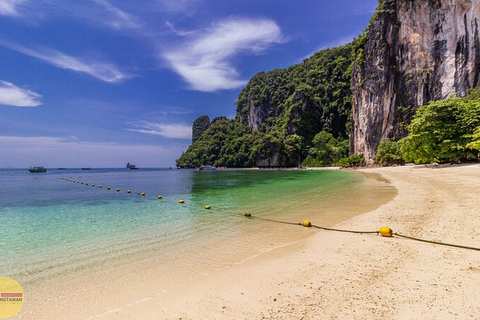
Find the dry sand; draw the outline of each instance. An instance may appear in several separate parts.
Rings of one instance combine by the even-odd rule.
[[[315,235],[305,240],[274,250],[212,274],[206,275],[176,289],[138,303],[134,306],[113,312],[101,318],[116,319],[385,319],[480,319],[480,252],[418,242],[395,237],[388,238],[377,235],[340,233],[319,230]],[[379,173],[396,187],[399,192],[394,199],[375,210],[351,219],[335,227],[358,230],[376,230],[385,225],[399,233],[437,241],[476,247],[480,247],[480,165],[461,166],[428,167],[424,166],[366,169],[360,171]]]

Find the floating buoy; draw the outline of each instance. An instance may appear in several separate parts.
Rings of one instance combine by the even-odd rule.
[[[147,193],[143,192],[142,191],[141,196],[146,196],[146,194]]]
[[[159,200],[163,198],[160,194],[157,198],[159,199]]]
[[[104,187],[101,185],[99,185],[99,188],[102,189]]]
[[[307,220],[306,220],[302,222],[302,225],[305,227],[311,227],[311,222]]]
[[[106,189],[110,191],[112,189],[110,187],[106,187],[108,188]]]
[[[379,232],[381,236],[386,237],[391,237],[393,233],[393,232],[390,228],[386,227],[381,227]]]
[[[88,184],[90,183],[85,183],[86,186],[90,185]]]
[[[179,200],[179,203],[182,204],[184,203],[184,200]]]
[[[131,194],[131,190],[127,190],[127,194]]]
[[[95,184],[91,184],[92,187],[95,187]]]
[[[120,192],[120,189],[118,188],[117,187],[116,192]]]
[[[246,217],[251,217],[252,216],[250,212],[249,214],[248,212],[243,215]]]
[[[204,208],[208,210],[211,209],[211,206],[207,205],[204,207]]]

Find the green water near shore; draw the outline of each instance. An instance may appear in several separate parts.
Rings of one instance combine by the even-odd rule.
[[[331,225],[373,208],[393,194],[384,182],[366,179],[364,175],[341,171],[273,170],[251,170],[200,172],[177,170],[156,170],[128,172],[118,169],[98,170],[87,173],[73,171],[34,176],[16,172],[3,171],[0,203],[0,250],[2,257],[0,264],[0,276],[10,276],[28,288],[39,286],[108,268],[146,261],[155,261],[151,268],[161,269],[165,279],[187,277],[239,261],[268,250],[306,237],[316,232],[311,229],[248,219],[243,216],[246,211],[257,217],[297,222],[307,219],[321,225]],[[148,196],[140,197],[139,192],[145,192]],[[180,199],[186,200],[184,204],[178,204]],[[210,210],[204,209],[206,205],[212,206]],[[127,189],[133,190],[131,194],[126,193]],[[156,198],[161,193],[162,201]]]

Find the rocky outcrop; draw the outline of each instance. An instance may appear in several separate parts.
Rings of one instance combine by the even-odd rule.
[[[444,99],[453,94],[464,96],[469,88],[479,86],[480,66],[480,43],[479,34],[480,0],[383,0],[370,24],[364,49],[359,51],[353,70],[352,87],[353,95],[351,145],[351,152],[361,154],[368,160],[372,160],[381,137],[399,139],[406,135],[405,127],[418,107],[432,100]]]

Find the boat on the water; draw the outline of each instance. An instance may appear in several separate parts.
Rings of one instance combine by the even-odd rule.
[[[126,168],[129,169],[135,170],[139,168],[137,167],[136,166],[136,165],[128,163],[127,162]]]
[[[80,169],[85,170],[91,170],[91,168],[89,167],[83,167]]]
[[[30,173],[43,173],[47,172],[47,169],[45,167],[41,166],[39,167],[31,167],[28,169]]]
[[[201,171],[216,171],[217,169],[216,167],[208,165],[204,166],[201,166],[196,170]]]

